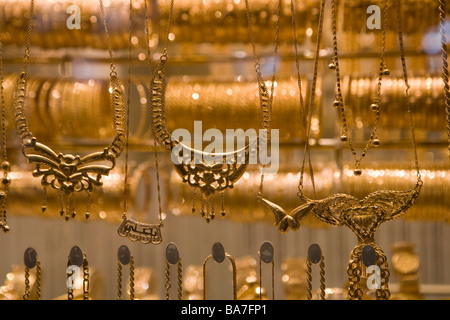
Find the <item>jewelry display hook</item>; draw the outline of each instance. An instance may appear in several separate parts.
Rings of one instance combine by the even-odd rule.
[[[216,242],[212,247],[212,253],[205,260],[203,264],[203,300],[206,300],[206,263],[211,259],[218,263],[222,263],[226,257],[230,260],[232,266],[233,286],[233,300],[237,300],[237,291],[236,286],[237,288],[236,273],[236,264],[234,258],[230,254],[226,252],[223,246],[220,242]]]
[[[41,292],[41,271],[40,262],[37,258],[37,253],[34,248],[26,248],[24,255],[25,273],[25,292],[23,296],[23,300],[29,300],[31,295],[31,290],[29,277],[29,273],[30,269],[34,269],[36,266],[36,278],[35,282],[36,288],[36,300],[40,300]]]
[[[307,267],[307,296],[308,300],[312,300],[312,264],[319,264],[320,270],[320,296],[321,300],[325,300],[325,266],[324,257],[321,249],[318,244],[312,244],[308,249],[308,254],[306,263]]]
[[[166,289],[166,299],[170,301],[170,290],[171,286],[170,277],[170,265],[177,265],[177,286],[178,300],[182,300],[182,265],[181,260],[178,249],[175,243],[171,242],[167,244],[165,253],[166,259],[165,287]]]
[[[131,254],[129,248],[125,245],[121,245],[118,250],[118,293],[117,300],[122,300],[122,266],[130,265],[130,273],[129,277],[130,281],[130,290],[129,294],[130,296],[130,300],[134,300],[135,295],[134,284],[134,258]]]
[[[271,280],[272,278],[272,300],[275,300],[274,281],[274,249],[272,243],[268,241],[266,241],[261,245],[259,253],[258,251],[259,257],[259,297],[261,301],[262,299],[262,262],[267,263],[265,264],[271,263],[272,271]]]

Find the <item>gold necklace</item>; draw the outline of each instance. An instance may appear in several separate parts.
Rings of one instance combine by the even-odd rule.
[[[9,191],[9,187],[11,180],[8,174],[11,168],[10,164],[7,158],[7,149],[6,142],[7,144],[6,131],[6,110],[4,92],[3,61],[3,47],[1,37],[0,38],[0,88],[1,108],[1,112],[2,148],[1,155],[2,157],[1,168],[3,171],[3,176],[2,181],[3,189],[0,193],[0,210],[1,208],[0,227],[2,228],[3,232],[7,233],[10,229],[7,222],[6,204],[7,200],[7,196]]]
[[[384,190],[373,192],[362,200],[347,194],[336,194],[320,200],[312,200],[303,195],[302,189],[299,193],[300,198],[306,203],[293,210],[288,216],[279,206],[269,205],[275,215],[278,227],[282,231],[286,231],[290,228],[295,230],[299,228],[301,219],[310,213],[323,222],[338,226],[347,226],[354,232],[358,239],[358,243],[352,251],[347,271],[350,283],[349,292],[349,299],[362,299],[362,293],[359,284],[363,271],[361,254],[364,247],[369,244],[373,247],[376,254],[376,264],[381,268],[381,288],[376,291],[377,299],[389,299],[390,293],[388,288],[389,272],[386,256],[381,248],[375,244],[374,233],[383,222],[389,221],[403,214],[413,205],[421,190],[422,182],[419,167],[411,106],[409,100],[409,86],[407,73],[399,2],[395,1],[397,11],[398,31],[403,75],[406,88],[406,100],[410,126],[410,133],[412,144],[417,181],[415,187],[406,191]],[[335,15],[335,1],[332,0],[332,10]],[[307,136],[305,149],[308,150],[309,141]],[[305,152],[305,157],[309,152]]]
[[[271,82],[270,95],[265,84],[261,73],[261,69],[258,57],[256,53],[256,47],[253,30],[253,25],[251,20],[249,4],[248,0],[245,0],[246,12],[249,34],[251,40],[253,56],[255,61],[254,66],[258,83],[260,101],[261,119],[262,137],[260,137],[259,147],[264,149],[263,154],[267,155],[267,145],[271,137],[271,124],[272,106],[275,87],[276,59],[278,52],[279,26],[280,22],[279,19],[281,11],[281,1],[278,1],[277,12],[277,19],[275,43],[274,54],[274,64]],[[260,185],[258,193],[258,199],[262,198],[264,176],[265,174],[265,159],[263,162]]]
[[[375,114],[375,122],[370,137],[366,143],[364,148],[360,156],[357,155],[351,136],[351,132],[345,113],[345,106],[341,86],[340,70],[338,52],[337,36],[336,15],[337,15],[334,2],[332,2],[332,21],[333,43],[333,52],[334,50],[333,61],[329,65],[330,69],[335,70],[336,78],[337,95],[333,105],[338,111],[340,115],[343,128],[340,138],[341,142],[346,142],[349,146],[355,162],[354,174],[358,176],[362,174],[362,170],[360,168],[360,164],[371,146],[379,147],[380,143],[378,136],[378,127],[380,114],[381,94],[382,80],[383,76],[387,76],[391,73],[386,67],[384,59],[385,57],[387,18],[387,7],[385,4],[384,15],[384,19],[382,35],[382,51],[380,59],[380,66],[377,83],[377,87],[375,99],[370,106],[370,108]]]
[[[168,19],[167,32],[164,49],[150,83],[152,131],[154,139],[162,146],[171,151],[173,155],[177,156],[182,152],[183,156],[178,159],[177,163],[173,162],[175,170],[184,182],[193,187],[193,200],[192,213],[196,211],[196,189],[200,190],[201,214],[208,223],[215,218],[215,207],[214,196],[216,192],[220,193],[221,201],[221,215],[225,217],[224,194],[225,189],[233,188],[234,184],[244,173],[249,164],[250,152],[254,151],[254,141],[249,142],[246,146],[237,151],[225,153],[208,153],[191,148],[174,138],[166,128],[165,99],[166,81],[167,83],[166,68],[168,55],[167,51],[173,8],[173,0],[171,2]],[[264,122],[271,107],[271,100],[269,96],[269,92],[260,76],[258,82],[258,91],[260,99],[263,121]],[[205,155],[215,159],[222,158],[223,162],[210,164],[202,159]],[[253,41],[253,49],[255,54],[255,46]]]
[[[159,213],[159,223],[155,224],[142,223],[127,217],[128,180],[128,142],[129,128],[130,96],[131,76],[130,78],[131,68],[131,44],[132,22],[132,0],[130,0],[130,12],[129,41],[128,82],[127,86],[128,90],[127,99],[127,112],[125,150],[125,168],[124,191],[124,204],[122,217],[123,221],[118,230],[118,234],[123,237],[126,237],[132,241],[139,241],[145,244],[149,243],[156,244],[160,244],[162,241],[161,227],[163,226],[162,217],[161,197],[158,159],[157,154],[156,141],[154,141],[154,153],[157,184],[157,189]],[[149,42],[150,38],[149,33],[148,24],[147,1],[144,0],[146,28],[147,55],[149,72],[151,72],[151,59]]]
[[[286,232],[290,229],[297,230],[300,226],[299,220],[306,216],[308,207],[301,206],[296,208],[288,215],[282,207],[262,197],[264,174],[264,167],[263,167],[258,197],[258,201],[260,201],[274,213],[275,217],[275,222],[280,232]],[[292,0],[290,5],[292,20],[293,42],[296,60],[296,68],[298,80],[297,84],[299,91],[299,102],[302,114],[302,120],[305,131],[306,141],[309,141],[309,134],[310,126],[307,126],[305,112],[304,101],[302,93],[302,86],[298,56],[298,50],[295,17],[295,8]],[[313,76],[309,109],[310,113],[309,119],[309,123],[311,122],[312,110],[314,105],[315,91],[317,80],[318,66],[320,47],[320,42],[322,34],[324,14],[325,0],[321,0],[321,5],[319,17],[319,26],[317,38],[317,42],[315,55]],[[306,156],[304,156],[299,183],[299,196],[303,201],[303,178]],[[315,187],[313,171],[310,158],[309,156],[309,161],[310,175],[314,192],[315,195]],[[309,153],[309,143],[305,143],[305,155]]]
[[[33,177],[41,177],[41,184],[44,189],[44,197],[42,211],[46,211],[46,201],[47,187],[52,187],[60,192],[61,216],[65,216],[66,221],[76,216],[74,205],[76,192],[86,191],[88,196],[87,207],[85,217],[89,218],[90,204],[90,195],[94,188],[103,186],[102,176],[107,176],[115,166],[116,160],[123,150],[126,136],[125,127],[125,105],[123,95],[123,90],[119,82],[113,61],[113,57],[103,4],[102,0],[99,0],[109,54],[110,64],[110,88],[113,113],[113,125],[116,135],[111,144],[102,151],[89,154],[85,156],[57,153],[47,146],[38,142],[28,128],[28,121],[24,111],[24,107],[28,77],[28,63],[30,55],[31,36],[33,24],[34,8],[34,0],[31,0],[30,14],[25,47],[24,64],[19,75],[15,90],[14,108],[16,129],[21,142],[23,153],[30,163],[34,163],[36,168],[33,172]],[[72,212],[69,217],[70,207],[72,207]],[[66,202],[66,211],[63,210]]]

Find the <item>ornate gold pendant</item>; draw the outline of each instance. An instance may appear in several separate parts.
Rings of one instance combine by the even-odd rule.
[[[126,237],[132,241],[139,241],[144,244],[149,244],[147,243],[156,244],[154,245],[162,243],[161,223],[157,224],[149,224],[138,222],[129,218],[125,218],[118,230],[118,234],[123,237]]]
[[[306,203],[298,207],[288,214],[279,206],[263,198],[259,199],[274,213],[275,219],[275,224],[281,232],[286,232],[290,229],[297,230],[300,226],[300,222],[307,214],[311,213],[318,219],[326,223],[338,226],[344,225],[350,228],[356,235],[361,243],[369,243],[373,241],[373,236],[381,223],[391,220],[402,214],[413,205],[420,192],[421,184],[419,184],[414,188],[407,191],[399,191],[387,190],[377,191],[370,194],[362,200],[346,194],[336,194],[321,200],[314,200],[303,197],[306,201]]]
[[[35,164],[36,168],[33,172],[33,177],[41,177],[41,183],[45,191],[48,186],[60,191],[61,195],[61,216],[65,215],[65,219],[69,221],[69,196],[73,197],[76,192],[86,191],[89,197],[92,190],[103,185],[102,176],[108,175],[111,170],[115,167],[115,156],[111,154],[106,147],[103,152],[92,153],[84,157],[76,156],[69,154],[57,154],[50,148],[43,144],[37,142],[35,137],[24,141],[22,150],[29,163]],[[85,217],[89,218],[89,202]],[[72,206],[72,218],[75,218],[75,210]],[[46,199],[44,199],[43,212],[46,208]],[[64,202],[68,203],[65,211],[64,209]]]
[[[196,201],[195,192],[198,189],[201,195],[201,214],[208,223],[215,218],[214,207],[215,207],[214,198],[215,193],[219,191],[221,198],[221,215],[225,215],[223,192],[228,188],[233,188],[235,182],[238,181],[248,167],[252,142],[242,149],[231,153],[214,154],[209,154],[191,148],[174,139],[171,134],[166,128],[165,121],[165,97],[166,79],[165,66],[167,58],[162,56],[161,61],[155,71],[150,84],[151,92],[151,112],[152,130],[153,136],[161,146],[171,151],[173,157],[178,158],[180,161],[173,162],[174,168],[181,178],[183,182],[188,184],[194,188],[194,197],[192,211],[195,212]],[[222,158],[222,162],[215,161],[210,164],[204,160],[205,156],[210,156],[216,159]],[[178,155],[182,152],[182,156]]]
[[[385,190],[373,192],[362,200],[346,194],[337,194],[321,200],[312,200],[305,197],[306,203],[298,207],[288,214],[279,206],[265,199],[259,198],[275,215],[275,224],[281,232],[286,232],[290,229],[297,230],[300,226],[300,221],[310,213],[323,222],[338,226],[347,226],[354,232],[358,239],[358,243],[352,251],[347,269],[349,281],[349,299],[362,299],[363,293],[359,286],[363,268],[361,253],[363,247],[369,244],[374,247],[376,256],[374,264],[380,268],[380,285],[376,292],[376,299],[389,299],[390,293],[388,287],[389,275],[390,275],[386,257],[382,249],[375,244],[374,234],[382,223],[393,219],[404,213],[413,205],[419,194],[422,185],[420,180],[414,189],[406,191]]]
[[[29,163],[35,163],[37,168],[33,172],[33,177],[38,177],[42,176],[41,183],[44,187],[50,186],[55,189],[68,193],[84,191],[92,191],[94,186],[102,186],[101,177],[108,174],[115,166],[115,157],[109,153],[106,147],[103,152],[92,153],[86,156],[82,157],[78,155],[74,156],[70,154],[58,154],[45,145],[37,142],[36,138],[32,138],[29,142],[25,142],[23,146],[23,153],[28,159]],[[103,161],[111,164],[106,166],[98,163]],[[27,150],[32,149],[33,153]]]
[[[200,191],[201,197],[201,216],[205,218],[207,222],[214,219],[215,215],[214,210],[215,205],[214,200],[215,193],[219,191],[221,198],[222,216],[225,216],[223,193],[227,188],[233,188],[235,183],[244,173],[249,164],[250,144],[242,149],[235,152],[227,153],[220,155],[222,162],[209,164],[204,161],[202,157],[203,153],[183,145],[180,143],[177,145],[183,149],[183,157],[174,163],[175,170],[182,179],[183,182]],[[195,213],[195,201],[192,208]],[[197,162],[196,159],[202,159]]]

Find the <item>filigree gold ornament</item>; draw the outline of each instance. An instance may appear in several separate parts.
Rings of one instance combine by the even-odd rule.
[[[155,140],[162,146],[171,151],[176,160],[174,164],[175,170],[185,183],[189,184],[193,189],[193,203],[192,212],[196,211],[196,190],[200,190],[201,214],[208,223],[215,218],[215,205],[214,196],[219,192],[221,199],[221,215],[225,216],[224,194],[225,190],[232,188],[244,173],[248,166],[251,152],[255,151],[255,141],[251,141],[243,148],[234,152],[220,153],[208,153],[193,149],[184,143],[174,138],[166,128],[165,95],[167,81],[166,68],[168,56],[167,50],[169,39],[170,27],[172,22],[173,0],[170,6],[167,29],[167,36],[165,42],[164,49],[150,83],[152,131]],[[262,77],[258,76],[259,95],[263,121],[267,121],[267,116],[271,107],[271,94],[264,84]],[[205,160],[205,156],[216,159],[211,163]],[[278,40],[279,11],[278,9],[277,33]],[[252,41],[254,55],[256,48]],[[272,81],[272,90],[274,85],[274,81]],[[260,68],[259,64],[254,67]]]
[[[61,209],[60,214],[65,217],[66,221],[76,216],[75,209],[75,193],[85,191],[89,195],[85,217],[89,219],[90,203],[90,195],[94,187],[102,187],[102,177],[107,175],[115,166],[116,160],[120,155],[123,149],[125,140],[125,118],[123,90],[120,83],[114,66],[111,45],[102,0],[99,1],[105,30],[110,62],[110,88],[113,113],[113,125],[116,135],[111,144],[102,151],[93,153],[85,156],[57,153],[47,146],[38,142],[29,129],[28,122],[24,109],[28,78],[28,62],[30,57],[31,35],[33,26],[34,6],[34,0],[31,0],[30,13],[25,49],[24,62],[16,84],[14,102],[14,110],[16,129],[22,145],[23,154],[36,168],[33,172],[33,176],[41,178],[41,183],[44,189],[44,197],[42,211],[46,210],[47,187],[52,187],[60,192]],[[72,209],[71,215],[68,213]]]
[[[123,221],[118,230],[118,234],[123,237],[126,237],[132,241],[139,241],[144,244],[152,243],[156,245],[162,243],[162,238],[161,227],[163,226],[160,185],[159,168],[156,144],[154,140],[154,151],[158,198],[159,218],[159,222],[156,224],[143,223],[127,217],[128,182],[128,150],[129,122],[130,101],[131,73],[131,45],[132,23],[132,0],[130,0],[130,7],[129,11],[130,17],[128,64],[128,82],[127,86],[128,90],[127,99],[127,120],[125,124],[126,137],[125,142],[125,170],[123,212],[122,217]],[[144,3],[145,10],[147,43],[149,43],[148,14],[147,13],[147,1],[145,0]],[[150,47],[148,44],[147,48],[148,50],[147,55],[149,72],[151,72],[151,62]]]

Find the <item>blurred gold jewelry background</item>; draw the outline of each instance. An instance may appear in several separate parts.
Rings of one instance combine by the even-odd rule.
[[[54,1],[40,1],[36,3],[36,10],[45,14],[36,18],[36,31],[33,35],[32,42],[42,48],[53,49],[64,47],[76,47],[105,48],[104,35],[102,28],[98,3],[91,0],[58,0]],[[212,43],[217,44],[243,42],[248,43],[247,23],[244,2],[239,0],[214,1],[210,0],[201,1],[191,0],[175,1],[173,15],[175,23],[171,38],[177,37],[177,42],[192,43]],[[26,14],[28,3],[21,0],[3,0],[4,4],[0,8],[0,15],[4,18],[0,24],[4,45],[13,44],[23,44],[25,36],[22,29],[27,23]],[[110,0],[105,2],[105,11],[109,21],[115,21],[110,27],[112,48],[117,49],[124,49],[128,47],[128,11],[121,9],[129,3],[125,0]],[[255,41],[262,44],[269,44],[268,31],[263,26],[273,21],[276,7],[274,3],[261,0],[253,0],[252,5],[252,11],[251,15],[255,25]],[[149,26],[150,32],[154,34],[151,40],[152,47],[156,46],[159,39],[164,39],[170,1],[164,0],[152,1],[148,8],[150,17]],[[299,43],[304,41],[306,29],[310,28],[314,29],[318,19],[317,0],[300,1],[296,0],[298,14],[296,19],[299,27]],[[133,5],[133,16],[136,32],[132,40],[134,46],[144,47],[144,43],[137,41],[142,38],[145,24],[143,0],[134,0]],[[290,24],[290,12],[288,6],[283,12],[280,20],[283,31],[280,35],[280,42],[286,42],[291,41],[292,36],[289,28]],[[73,12],[66,12],[66,8],[71,5],[77,5],[80,9],[80,29],[67,29],[66,21]]]

